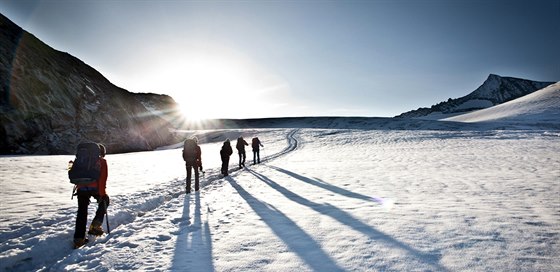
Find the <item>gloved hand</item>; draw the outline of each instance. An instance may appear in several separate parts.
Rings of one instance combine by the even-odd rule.
[[[110,200],[109,196],[108,195],[105,195],[100,197],[99,198],[97,202],[99,203],[102,202],[105,202],[106,206],[109,206]]]
[[[198,166],[200,171],[203,171],[203,168],[201,160],[197,160],[197,162],[196,162]]]

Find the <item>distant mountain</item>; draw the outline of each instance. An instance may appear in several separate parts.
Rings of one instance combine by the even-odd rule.
[[[511,124],[513,123],[522,125],[527,124],[535,125],[538,124],[544,125],[549,124],[556,125],[560,130],[560,81],[547,87],[522,97],[488,108],[449,118],[443,119],[443,121],[474,122],[499,122]]]
[[[555,83],[556,82],[540,82],[510,77],[502,77],[491,73],[484,83],[474,91],[466,96],[441,102],[428,108],[421,108],[400,114],[395,117],[404,118],[437,119],[444,118],[490,107],[518,98],[526,95]]]
[[[82,141],[92,141],[104,143],[110,152],[122,152],[148,150],[178,142],[173,132],[174,109],[178,107],[171,97],[164,95],[131,93],[112,84],[96,70],[73,56],[53,49],[0,14],[0,154],[73,154],[77,144]]]

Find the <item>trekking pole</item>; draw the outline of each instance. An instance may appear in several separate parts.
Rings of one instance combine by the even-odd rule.
[[[104,201],[105,210],[106,222],[107,230],[109,236],[110,233],[109,219],[108,214],[108,206],[106,201]]]

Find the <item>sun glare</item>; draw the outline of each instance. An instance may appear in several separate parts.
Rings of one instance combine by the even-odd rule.
[[[222,60],[204,59],[187,64],[184,64],[181,70],[184,74],[180,78],[181,83],[179,83],[181,87],[179,101],[187,118],[194,119],[225,117],[233,105],[228,104],[239,102],[238,97],[244,95],[250,91],[252,78],[243,71],[243,67],[239,64],[235,65]]]
[[[231,58],[202,56],[183,57],[181,61],[175,61],[171,63],[167,63],[166,88],[172,91],[172,96],[181,107],[181,110],[188,121],[200,121],[204,119],[219,118],[227,118],[235,111],[237,106],[251,99],[251,94],[256,89],[259,79],[251,69],[245,62]]]
[[[147,92],[156,92],[169,94],[180,105],[181,111],[187,122],[199,122],[205,119],[232,118],[245,118],[259,116],[269,116],[273,115],[286,105],[291,104],[290,85],[281,77],[268,71],[245,55],[230,49],[218,46],[205,45],[197,47],[168,48],[158,51],[157,59],[150,56],[149,69],[141,70],[145,73],[137,73],[133,82],[141,89]]]

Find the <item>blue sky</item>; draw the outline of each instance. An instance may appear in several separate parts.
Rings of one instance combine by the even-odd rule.
[[[560,1],[434,0],[356,1],[62,1],[0,0],[0,10],[4,15],[54,48],[71,54],[95,68],[116,85],[132,92],[152,92],[169,94],[183,106],[187,115],[200,118],[245,118],[293,116],[393,116],[403,112],[465,95],[477,88],[490,73],[542,81],[560,81]]]

